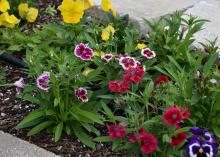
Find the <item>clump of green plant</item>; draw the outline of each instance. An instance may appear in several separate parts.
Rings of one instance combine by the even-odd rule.
[[[164,17],[162,17],[159,21],[155,22],[151,22],[147,20],[145,20],[147,24],[151,29],[152,30],[149,34],[147,41],[149,42],[148,46],[157,53],[158,59],[161,61],[168,61],[168,56],[171,56],[180,63],[184,64],[186,59],[187,59],[187,53],[193,53],[194,51],[193,47],[194,48],[193,44],[195,40],[194,35],[197,32],[201,30],[203,25],[207,20],[199,19],[193,16],[185,16],[180,12],[176,12],[168,18]]]
[[[95,128],[93,124],[97,123],[101,125],[103,124],[102,118],[99,114],[100,108],[97,97],[97,93],[91,88],[94,86],[95,82],[100,80],[99,76],[100,72],[100,69],[94,69],[94,71],[85,76],[82,72],[94,62],[88,61],[84,61],[74,56],[73,52],[56,48],[48,48],[47,51],[36,50],[26,55],[29,56],[29,55],[37,59],[28,61],[32,74],[36,79],[36,83],[27,84],[23,85],[24,91],[17,95],[18,97],[36,104],[41,105],[37,110],[33,111],[18,124],[17,129],[32,127],[32,129],[28,132],[28,136],[34,135],[46,129],[50,132],[54,133],[55,141],[59,140],[64,132],[69,135],[74,134],[86,145],[95,149],[95,145],[87,134],[88,131],[100,136],[100,131]]]

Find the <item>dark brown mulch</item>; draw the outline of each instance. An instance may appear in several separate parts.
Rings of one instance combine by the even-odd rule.
[[[29,102],[19,99],[15,97],[15,88],[5,88],[1,87],[0,90],[0,130],[2,130],[27,141],[28,141],[56,154],[61,155],[65,157],[115,157],[119,156],[122,157],[122,155],[114,154],[111,150],[110,144],[97,143],[96,150],[92,150],[87,147],[77,140],[77,138],[72,136],[63,135],[61,140],[58,143],[54,142],[52,135],[44,132],[32,137],[27,137],[26,135],[29,129],[16,130],[15,127],[22,119],[29,112],[34,109],[38,107],[38,106]],[[3,67],[6,71],[6,79],[7,83],[12,83],[19,79],[21,76],[24,77],[26,81],[29,80],[23,70],[19,69],[4,62],[0,60],[0,67]],[[103,126],[101,129],[99,126],[98,130],[103,130]]]

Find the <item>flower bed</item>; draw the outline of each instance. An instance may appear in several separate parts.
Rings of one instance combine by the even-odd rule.
[[[46,7],[45,12],[57,23],[49,22],[42,23],[38,26],[34,24],[38,17],[37,3],[17,3],[18,9],[11,10],[8,1],[0,0],[4,7],[0,9],[0,25],[4,27],[0,29],[0,48],[6,52],[16,55],[21,54],[28,67],[24,76],[21,69],[13,79],[14,73],[10,69],[6,71],[6,82],[1,85],[2,94],[9,89],[10,98],[14,99],[14,103],[19,102],[18,109],[14,108],[15,104],[9,104],[4,96],[1,112],[9,112],[8,120],[12,125],[7,127],[5,118],[2,118],[3,122],[2,126],[5,131],[12,132],[24,138],[24,131],[31,141],[58,154],[77,156],[81,155],[100,156],[132,156],[171,157],[177,156],[198,157],[217,157],[220,134],[219,109],[219,64],[218,49],[215,45],[215,41],[200,44],[204,49],[196,49],[193,45],[195,33],[201,30],[202,26],[206,20],[201,20],[191,16],[186,19],[182,18],[182,13],[176,12],[168,18],[162,18],[156,22],[145,21],[152,31],[148,34],[143,36],[133,24],[118,16],[113,6],[109,0],[102,0],[100,11],[90,0],[64,0],[54,7],[50,6]],[[56,20],[52,17],[62,14],[62,21]],[[38,138],[47,139],[51,142],[39,142]],[[80,140],[86,147],[78,146]],[[13,110],[22,112],[18,115],[13,112]],[[71,148],[76,146],[76,151],[71,152]],[[94,10],[102,14],[92,14]],[[16,99],[12,94],[16,92]],[[55,149],[48,148],[55,145]],[[20,15],[21,19],[15,18]],[[8,72],[13,74],[11,77]]]

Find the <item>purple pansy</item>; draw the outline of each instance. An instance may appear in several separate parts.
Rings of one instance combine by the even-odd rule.
[[[38,88],[39,88],[45,91],[48,91],[50,87],[49,87],[48,83],[49,85],[50,79],[50,72],[44,71],[46,72],[42,72],[44,73],[40,75],[37,79],[37,84]]]
[[[212,143],[199,139],[197,136],[193,135],[190,140],[190,141],[187,145],[186,147],[187,157],[216,157],[217,151],[217,145],[214,143]]]
[[[74,52],[75,56],[76,56],[82,59],[83,60],[87,61],[91,60],[91,58],[94,54],[93,50],[89,47],[87,47],[89,46],[82,43],[78,44],[75,48]]]
[[[216,157],[217,153],[217,144],[215,138],[213,134],[201,128],[197,127],[194,127],[189,130],[193,133],[191,134],[193,134],[188,143],[186,147],[186,149],[187,157]]]
[[[25,83],[23,78],[21,76],[21,78],[13,84],[16,86],[16,90],[17,94],[23,93]]]

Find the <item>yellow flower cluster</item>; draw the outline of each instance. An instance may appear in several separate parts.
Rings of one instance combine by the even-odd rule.
[[[21,3],[18,7],[20,17],[27,20],[27,21],[31,23],[35,22],[36,19],[38,15],[38,9],[30,7],[31,8],[29,8],[27,3]]]
[[[9,15],[8,10],[10,10],[10,5],[8,1],[6,0],[0,0],[0,12],[3,12],[0,15],[0,26],[3,26],[11,28],[16,27],[14,26],[20,22],[20,20],[18,18],[13,15]],[[29,8],[27,3],[22,3],[18,6],[19,14],[22,18],[28,19],[26,20],[29,22],[35,22],[36,19],[38,15],[38,9],[33,8]]]
[[[0,12],[3,12],[0,15],[0,26],[4,26],[7,27],[12,28],[21,21],[18,19],[13,15],[9,15],[9,13],[7,12],[10,8],[9,2],[6,0],[0,0]]]
[[[113,5],[112,5],[110,0],[102,0],[101,4],[101,8],[106,12],[110,12],[109,11],[113,13],[114,16],[116,16],[116,11]]]
[[[107,26],[107,27],[102,30],[102,36],[101,34],[102,40],[107,41],[109,40],[111,34],[113,36],[115,32],[115,29],[110,25]]]
[[[94,6],[94,3],[90,0],[63,0],[61,5],[59,7],[60,12],[61,10],[61,14],[63,18],[63,21],[66,23],[74,24],[79,23],[81,18],[82,18],[84,14],[84,10],[85,10]],[[101,7],[104,11],[108,12],[110,11],[112,12],[115,17],[116,15],[116,11],[113,5],[112,5],[110,0],[102,0]]]
[[[138,43],[136,47],[135,46],[135,50],[139,50],[143,49],[147,47],[147,45],[143,43]]]

